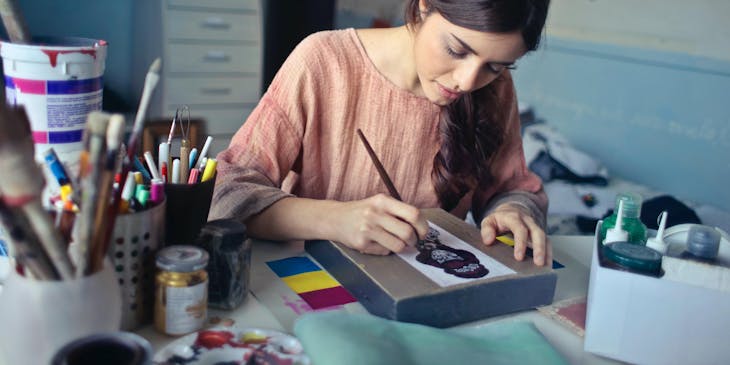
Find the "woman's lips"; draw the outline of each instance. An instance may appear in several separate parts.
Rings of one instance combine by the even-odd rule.
[[[460,93],[453,90],[445,87],[439,84],[438,83],[438,88],[441,95],[446,98],[449,99],[453,99],[451,100],[458,98],[460,95]]]

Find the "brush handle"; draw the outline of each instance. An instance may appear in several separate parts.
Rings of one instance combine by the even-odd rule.
[[[391,196],[400,201],[402,201],[401,197],[380,161],[361,130],[357,128],[357,132],[371,159],[381,179],[386,186]]]
[[[397,200],[402,201],[401,197],[389,176],[388,175],[384,167],[378,158],[362,131],[358,127],[357,131],[358,135],[369,155],[371,160],[375,166],[381,179],[386,186],[391,196]],[[417,240],[416,246],[420,249],[424,245],[424,241],[420,239],[417,231],[413,225],[409,224],[413,231]]]
[[[31,42],[31,37],[26,24],[16,0],[0,0],[0,15],[8,36],[12,43],[26,44]]]

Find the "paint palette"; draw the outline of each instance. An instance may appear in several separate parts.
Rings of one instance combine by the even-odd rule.
[[[293,336],[280,332],[271,330],[254,328],[219,327],[203,330],[185,336],[173,342],[159,351],[153,359],[155,365],[202,365],[233,364],[257,364],[261,363],[275,365],[310,365],[310,359],[304,352],[301,343]]]

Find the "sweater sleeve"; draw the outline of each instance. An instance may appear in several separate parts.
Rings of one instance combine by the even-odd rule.
[[[499,105],[503,108],[500,112],[505,118],[505,138],[502,146],[493,160],[491,169],[494,179],[493,184],[484,190],[475,192],[472,208],[474,216],[479,218],[478,222],[501,205],[509,203],[521,206],[531,215],[538,225],[544,228],[546,224],[546,215],[548,204],[548,199],[543,189],[541,179],[527,168],[523,150],[520,122],[516,94],[511,76],[507,71],[500,79],[496,89]]]
[[[278,71],[269,88],[243,125],[234,136],[228,148],[218,154],[217,178],[208,219],[230,218],[245,221],[264,210],[281,199],[292,196],[281,189],[282,183],[295,164],[301,150],[302,136],[314,102],[311,69],[307,63],[308,55],[318,47],[310,37],[297,46]]]

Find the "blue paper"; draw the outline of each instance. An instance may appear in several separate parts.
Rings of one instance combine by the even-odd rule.
[[[397,322],[366,314],[353,314],[342,311],[331,311],[305,314],[295,323],[294,332],[315,365],[334,365],[397,364],[401,365],[446,364],[568,364],[547,341],[531,322],[518,322],[496,323],[474,328],[440,329],[416,324]]]

